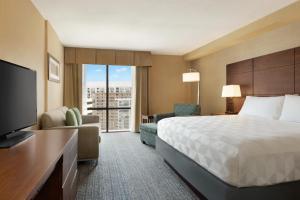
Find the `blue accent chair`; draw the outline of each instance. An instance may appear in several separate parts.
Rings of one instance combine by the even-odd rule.
[[[157,134],[157,125],[158,121],[162,120],[162,119],[171,117],[180,116],[191,116],[200,115],[200,108],[198,105],[194,104],[175,104],[174,107],[174,112],[171,113],[157,114],[154,115],[154,122],[152,123],[144,123],[140,125],[140,139],[142,143],[155,147],[155,138]]]

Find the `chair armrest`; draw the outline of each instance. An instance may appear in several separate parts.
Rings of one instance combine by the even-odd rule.
[[[99,155],[99,143],[101,142],[100,131],[98,126],[62,126],[58,127],[53,127],[48,129],[48,130],[55,129],[78,129],[78,160],[86,160],[97,159]]]
[[[98,135],[102,132],[100,131],[98,126],[59,126],[57,127],[53,127],[45,129],[45,130],[49,130],[64,129],[78,129],[78,134],[88,134],[95,135],[100,136]]]
[[[78,129],[78,126],[58,126],[56,127],[52,127],[44,129],[44,130],[48,130],[63,129]]]
[[[99,127],[95,126],[82,126],[78,127],[79,138],[81,137],[85,138],[87,137],[94,141],[95,141],[99,142],[96,144],[100,143],[100,132]]]
[[[100,132],[99,127],[95,126],[81,126],[83,127],[78,127],[78,133],[79,131],[78,138],[78,158],[79,160],[83,160],[98,159],[99,153],[99,144],[101,140],[101,138],[99,134]]]
[[[64,129],[78,129],[78,134],[91,134],[95,135],[93,134],[99,135],[100,131],[99,132],[99,127],[97,126],[59,126],[57,127],[53,127],[45,129],[47,130]]]
[[[99,123],[100,121],[100,117],[97,115],[82,115],[82,122],[83,124],[94,123]]]
[[[157,123],[162,119],[172,117],[176,116],[175,115],[175,113],[166,113],[162,114],[154,114],[153,118],[154,116],[154,122]]]

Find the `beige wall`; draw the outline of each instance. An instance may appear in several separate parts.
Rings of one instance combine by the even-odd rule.
[[[207,114],[225,111],[225,99],[220,98],[222,87],[226,82],[226,64],[232,63],[243,60],[271,53],[278,51],[300,46],[300,22],[297,22],[264,34],[258,37],[252,39],[245,42],[204,57],[192,62],[192,65],[199,69],[201,74],[200,89],[202,113]]]
[[[47,104],[47,110],[55,109],[56,108],[62,105],[63,105],[63,88],[64,58],[64,48],[57,35],[50,23],[46,22],[47,38],[47,45],[46,43],[47,48],[47,52],[49,53],[60,62],[60,83],[55,82],[51,81],[47,81],[47,100],[46,98]]]
[[[0,59],[15,63],[35,70],[37,71],[37,78],[38,114],[40,114],[44,111],[45,107],[45,68],[44,64],[45,58],[44,51],[45,47],[44,36],[45,38],[44,20],[30,1],[24,0],[0,0],[0,22],[1,26],[0,37]]]
[[[173,107],[174,103],[184,103],[189,102],[189,87],[189,83],[182,83],[182,73],[186,71],[187,67],[187,62],[185,62],[182,56],[153,55],[152,56],[152,66],[149,70],[149,108],[150,114],[164,113],[173,111]]]
[[[47,103],[48,97],[53,97],[58,99],[62,99],[62,91],[56,92],[57,87],[50,84],[48,89],[47,79],[46,60],[46,22],[31,2],[30,0],[0,0],[0,59],[15,63],[35,70],[37,71],[37,111],[39,116],[48,108]],[[63,57],[63,53],[61,49],[61,45],[58,41],[57,36],[54,36],[53,30],[50,29],[48,34],[50,35],[49,42],[49,50],[58,57],[61,61]],[[62,105],[60,100],[55,102],[55,106],[57,106]]]

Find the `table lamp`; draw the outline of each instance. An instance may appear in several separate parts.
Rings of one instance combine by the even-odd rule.
[[[230,105],[228,109],[227,107],[226,113],[234,113],[232,98],[235,97],[241,97],[241,94],[240,85],[224,85],[222,91],[222,97],[230,98],[228,99],[230,100],[229,105]]]

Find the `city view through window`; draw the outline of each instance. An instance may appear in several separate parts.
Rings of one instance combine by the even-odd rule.
[[[132,75],[131,66],[99,65],[94,65],[86,64],[84,65],[83,90],[83,110],[84,114],[89,114],[96,115],[100,116],[101,128],[104,131],[124,131],[129,130],[130,124],[131,114],[132,80]]]

